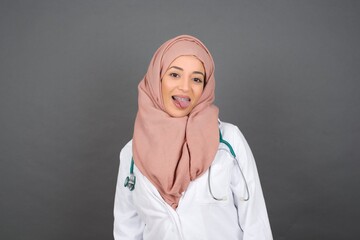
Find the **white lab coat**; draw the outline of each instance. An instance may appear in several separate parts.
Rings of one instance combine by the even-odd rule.
[[[223,200],[214,200],[209,191],[208,178],[209,170],[195,180],[191,182],[186,190],[182,195],[176,210],[170,207],[163,199],[155,187],[135,166],[134,171],[136,178],[135,190],[131,191],[124,185],[125,178],[129,176],[132,153],[132,140],[120,152],[120,166],[117,183],[114,208],[114,240],[237,240],[272,240],[272,235],[257,169],[252,153],[244,137],[238,128],[230,123],[219,122],[219,126],[223,139],[229,142],[233,148],[248,185],[250,196],[248,201],[240,200],[247,197],[246,187],[237,164],[224,143],[219,144],[219,149],[211,166],[211,187],[213,195]]]

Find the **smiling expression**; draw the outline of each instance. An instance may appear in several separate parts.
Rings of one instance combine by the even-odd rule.
[[[183,117],[189,114],[196,105],[202,94],[204,88],[205,78],[205,70],[201,61],[194,56],[187,55],[185,56],[181,56],[175,59],[170,65],[162,78],[161,85],[163,101],[166,112],[173,117]]]

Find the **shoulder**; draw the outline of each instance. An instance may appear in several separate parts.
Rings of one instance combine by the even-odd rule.
[[[241,152],[245,151],[245,147],[247,144],[247,142],[243,134],[237,126],[233,124],[225,122],[219,120],[219,128],[223,139],[229,142],[236,152]]]
[[[119,176],[126,176],[128,175],[131,163],[132,155],[132,140],[131,140],[121,149],[119,157]]]
[[[236,125],[229,123],[218,120],[219,124],[219,128],[224,139],[226,138],[230,140],[230,139],[237,138],[244,139],[244,136],[240,130]]]
[[[124,159],[128,159],[130,158],[131,160],[132,154],[132,140],[131,140],[121,149],[120,154],[120,160]]]

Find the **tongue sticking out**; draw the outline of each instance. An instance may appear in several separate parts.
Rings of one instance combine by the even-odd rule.
[[[183,109],[187,108],[190,104],[190,100],[189,98],[173,97],[174,101],[176,106]]]

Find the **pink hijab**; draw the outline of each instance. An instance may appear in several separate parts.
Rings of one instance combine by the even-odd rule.
[[[190,182],[202,175],[210,166],[218,149],[219,141],[218,118],[218,109],[213,103],[215,86],[213,57],[202,42],[196,38],[188,35],[180,35],[164,43],[155,53],[150,63],[146,74],[138,86],[138,111],[135,122],[133,141],[133,154],[135,165],[157,189],[163,198],[172,208],[176,209],[181,195],[187,188]],[[176,118],[169,115],[165,110],[162,98],[161,87],[161,79],[169,66],[176,58],[183,55],[192,55],[197,57],[203,64],[206,72],[205,87],[199,100],[188,116]]]

